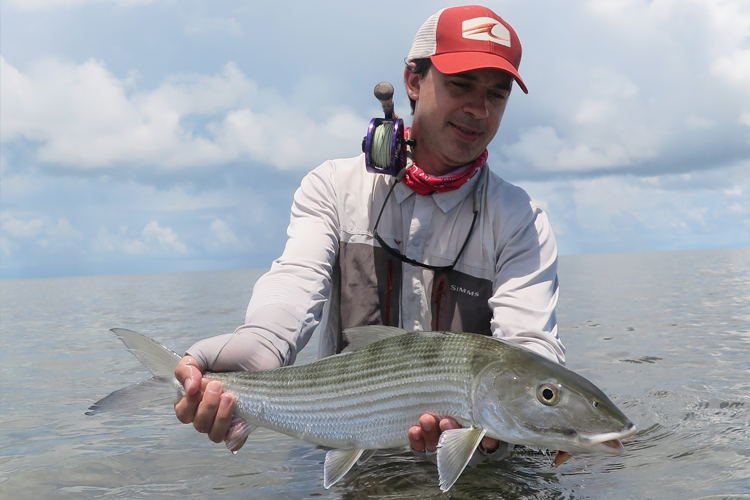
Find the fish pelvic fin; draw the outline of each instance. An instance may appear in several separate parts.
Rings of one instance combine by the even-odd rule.
[[[373,456],[375,455],[378,450],[374,449],[370,450],[364,450],[364,451],[361,456],[355,464],[360,465],[364,463],[368,460]]]
[[[121,340],[132,354],[157,378],[170,379],[174,379],[174,372],[182,356],[153,340],[138,333],[130,330],[118,328],[115,328],[110,330]]]
[[[235,455],[244,444],[247,438],[257,427],[248,423],[241,417],[235,414],[226,435],[225,442],[228,449]]]
[[[327,452],[324,464],[324,488],[328,489],[339,480],[353,467],[364,451],[363,449],[355,449],[347,450],[335,449]]]
[[[439,483],[441,491],[446,492],[452,487],[467,465],[486,432],[483,428],[473,426],[468,428],[447,430],[442,433],[437,447],[437,462],[439,477]]]
[[[176,379],[168,380],[161,378],[154,377],[143,382],[131,385],[116,391],[103,398],[92,405],[86,415],[94,415],[100,413],[111,412],[128,411],[146,407],[164,404],[176,404],[182,397],[181,389]]]

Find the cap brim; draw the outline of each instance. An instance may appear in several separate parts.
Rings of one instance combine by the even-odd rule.
[[[454,52],[431,56],[430,59],[437,70],[444,74],[456,74],[479,69],[494,68],[504,71],[512,75],[524,93],[528,94],[527,88],[517,71],[510,62],[499,56],[483,52]]]

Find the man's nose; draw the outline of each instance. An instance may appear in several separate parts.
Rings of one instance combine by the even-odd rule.
[[[484,92],[472,92],[467,98],[466,102],[464,105],[463,110],[475,118],[480,119],[488,117],[489,113],[489,108],[487,100],[487,97]]]

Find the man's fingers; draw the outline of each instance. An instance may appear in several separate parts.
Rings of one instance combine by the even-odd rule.
[[[175,413],[179,421],[184,424],[187,424],[192,422],[200,400],[196,398],[183,397],[175,406]]]
[[[457,423],[456,420],[450,417],[446,417],[441,419],[439,423],[440,431],[443,432],[447,430],[458,429],[463,427]]]
[[[215,380],[209,382],[204,393],[201,401],[197,409],[193,423],[194,428],[199,432],[204,433],[209,433],[212,429],[219,406],[222,392],[222,384]]]
[[[422,432],[426,451],[433,453],[436,450],[440,435],[441,430],[439,424],[438,419],[434,416],[430,414],[425,414],[420,418],[419,422]]]
[[[481,448],[485,451],[490,453],[496,451],[500,445],[500,441],[487,437],[483,437],[481,444]]]
[[[220,396],[219,406],[216,413],[216,416],[209,434],[209,439],[216,443],[222,442],[225,438],[232,422],[232,418],[235,402],[234,395],[227,393],[222,393]]]
[[[422,428],[418,425],[410,427],[408,435],[409,435],[410,444],[413,450],[419,452],[425,452],[425,445],[422,433]]]
[[[179,421],[186,424],[193,422],[209,381],[210,380],[199,378],[200,383],[195,384],[198,389],[195,394],[188,396],[184,396],[175,406],[175,413]]]
[[[184,356],[175,369],[175,377],[183,386],[187,396],[192,396],[198,393],[201,387],[200,382],[202,375],[201,370],[197,367],[194,359],[189,356]]]

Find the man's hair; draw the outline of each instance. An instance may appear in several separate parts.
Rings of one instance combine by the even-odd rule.
[[[422,79],[424,78],[432,66],[432,62],[430,58],[423,58],[421,59],[416,59],[407,64],[406,69],[411,73],[418,75]],[[415,111],[416,101],[409,97],[411,110],[411,114],[413,115]]]

